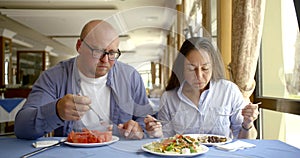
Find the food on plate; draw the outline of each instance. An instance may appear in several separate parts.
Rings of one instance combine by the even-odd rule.
[[[226,142],[227,140],[227,138],[222,136],[218,136],[210,135],[212,136],[206,135],[204,136],[202,136],[198,137],[198,140],[202,143],[219,143]]]
[[[77,132],[71,131],[68,136],[67,141],[73,143],[100,143],[112,141],[112,132],[110,131],[102,132],[95,130],[93,130],[83,129],[82,132]]]
[[[177,134],[177,135],[165,139],[161,139],[160,141],[153,142],[149,144],[144,145],[143,147],[151,151],[161,153],[184,154],[197,153],[202,151],[201,143],[196,139],[189,136],[186,136]]]

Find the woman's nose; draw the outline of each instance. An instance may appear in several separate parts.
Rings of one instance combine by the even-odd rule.
[[[195,69],[195,74],[197,79],[200,80],[202,78],[203,72],[202,73],[201,69]]]

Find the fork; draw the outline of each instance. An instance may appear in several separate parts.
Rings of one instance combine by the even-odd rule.
[[[171,121],[161,120],[157,119],[153,121],[158,122],[165,123],[169,122]]]
[[[229,114],[227,114],[219,113],[220,116],[230,116],[239,111],[243,109],[238,109],[234,111]]]
[[[95,113],[98,118],[100,122],[104,120],[100,117],[100,115],[90,106],[92,105],[88,105],[88,106],[90,109],[91,110]]]
[[[91,108],[93,107],[89,104],[88,105],[89,109],[93,111],[95,113],[99,120],[99,122],[102,122],[103,120],[99,114],[93,109],[95,108]],[[82,96],[84,96],[83,92],[82,91]]]
[[[157,122],[166,123],[171,121],[161,120],[154,118],[153,121],[155,122]],[[146,117],[148,117],[147,115]]]
[[[225,114],[219,113],[220,116],[230,116],[239,111],[243,109],[238,109],[234,111],[229,114]],[[258,105],[263,103],[261,102],[256,103],[254,104],[258,104]]]

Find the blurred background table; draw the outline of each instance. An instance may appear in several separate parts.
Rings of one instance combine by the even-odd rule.
[[[15,119],[15,117],[17,113],[22,107],[26,100],[25,98],[7,98],[5,99],[0,99],[0,125],[1,129],[0,131],[0,135],[7,134],[14,132],[10,129],[8,129],[11,125],[13,128],[13,123]]]

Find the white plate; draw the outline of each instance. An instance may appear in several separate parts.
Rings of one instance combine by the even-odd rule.
[[[119,140],[119,137],[115,136],[112,136],[112,140],[108,142],[98,143],[76,143],[66,142],[64,143],[71,146],[80,147],[97,147],[111,144]]]
[[[216,146],[228,143],[232,141],[232,139],[228,137],[226,137],[226,141],[227,140],[226,142],[214,143],[202,143],[203,145],[210,146]],[[221,137],[225,137],[225,136],[218,135],[208,134],[186,134],[184,135],[188,135],[194,138],[196,138],[206,136],[214,136]]]
[[[198,155],[203,154],[209,151],[209,148],[207,146],[203,145],[199,146],[203,149],[199,152],[195,153],[184,154],[174,153],[164,153],[152,151],[144,147],[145,146],[149,145],[153,142],[142,145],[142,149],[143,151],[148,152],[152,154],[163,156],[174,156],[179,157],[177,156],[184,157],[189,157]]]

